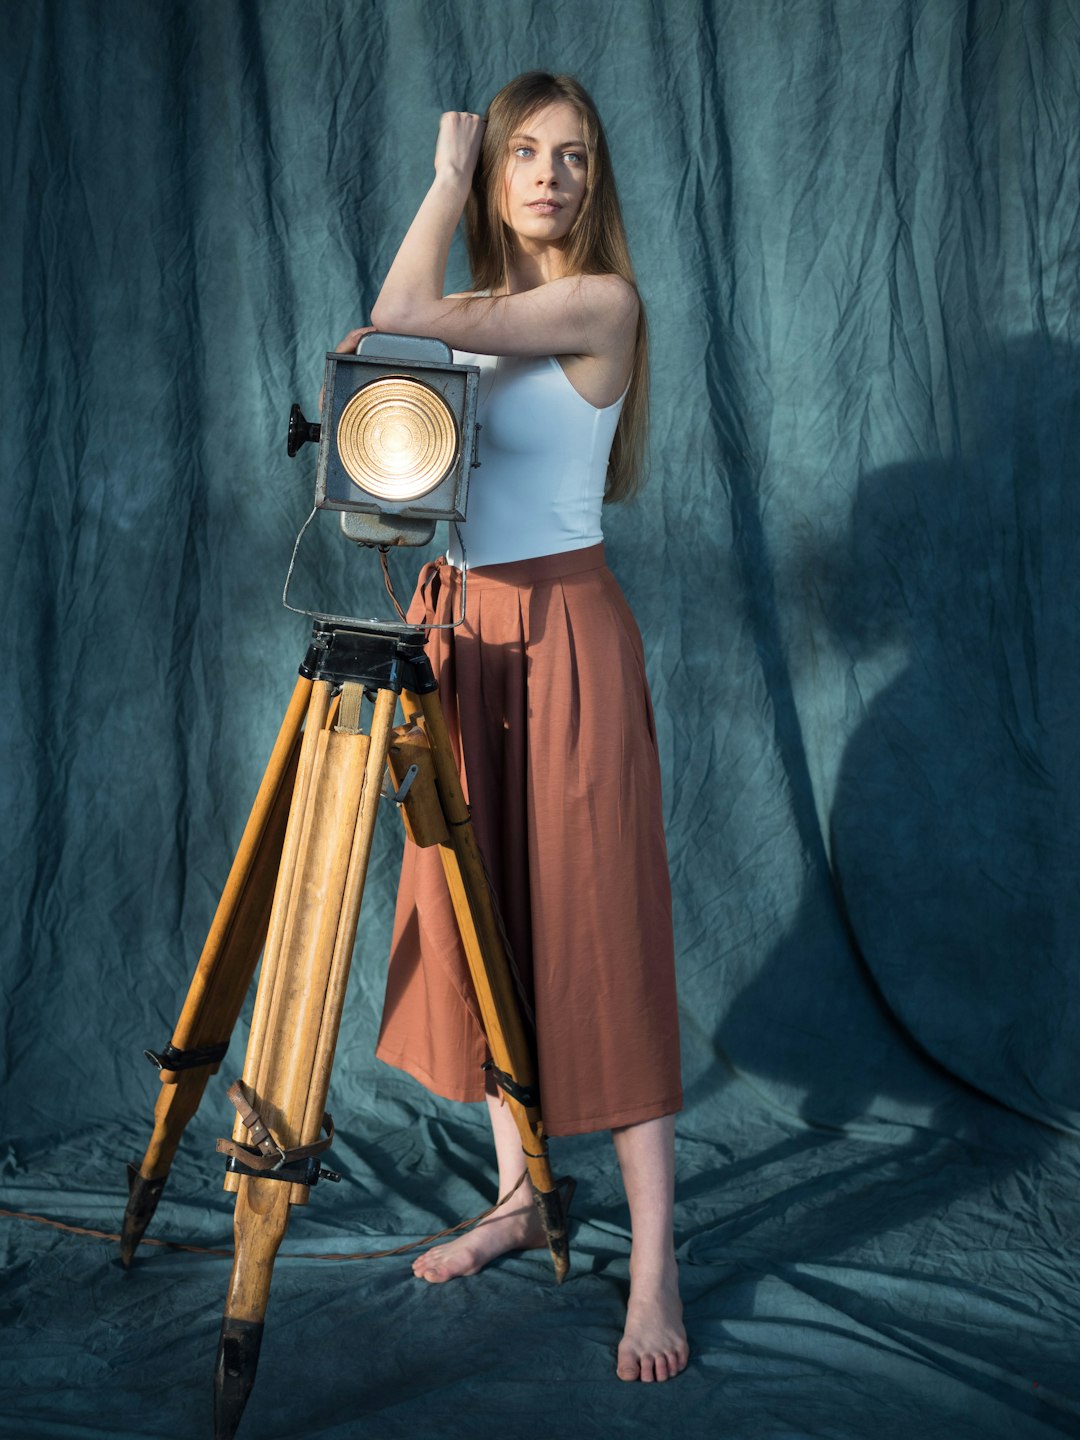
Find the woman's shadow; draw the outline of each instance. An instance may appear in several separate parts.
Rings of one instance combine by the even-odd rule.
[[[835,546],[805,545],[801,559],[802,630],[782,695],[773,687],[785,764],[806,854],[804,895],[795,922],[726,1009],[712,1039],[721,1064],[692,1089],[688,1101],[714,1105],[737,1077],[756,1091],[789,1135],[764,1151],[700,1173],[680,1186],[680,1199],[702,1221],[689,1248],[701,1260],[764,1246],[772,1259],[817,1259],[923,1213],[940,1211],[965,1191],[1030,1164],[1058,1130],[1080,1131],[1076,943],[1080,910],[1080,790],[1074,729],[1080,709],[1080,358],[1075,350],[1039,336],[1007,341],[968,367],[953,412],[958,445],[952,459],[892,465],[860,480],[847,532]],[[822,678],[845,687],[844,719],[851,732],[830,786],[826,770],[812,774],[804,737],[823,716],[810,716]],[[742,1190],[744,1174],[760,1181],[769,1166],[779,1166],[774,1221]],[[801,1198],[800,1225],[785,1227],[781,1218]]]

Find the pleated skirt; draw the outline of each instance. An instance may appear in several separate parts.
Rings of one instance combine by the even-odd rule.
[[[654,722],[638,628],[599,546],[469,571],[465,626],[432,632],[427,646],[479,843],[535,1023],[542,1113],[549,1134],[566,1135],[629,1125],[675,1112],[682,1104],[670,891]],[[451,1100],[478,1101],[484,1098],[487,1051],[438,851],[405,843],[378,1056]],[[441,561],[424,566],[408,615],[413,623],[446,624],[460,614],[461,572]]]

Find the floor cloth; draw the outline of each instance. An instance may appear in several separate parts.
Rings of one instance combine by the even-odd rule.
[[[433,630],[427,645],[477,836],[535,1023],[542,1112],[549,1134],[568,1135],[633,1124],[677,1111],[682,1105],[670,892],[654,723],[639,631],[600,546],[468,571],[466,623],[456,630]],[[447,1098],[475,1102],[484,1099],[487,1050],[437,848],[420,849],[407,840],[399,887],[378,1056]],[[413,623],[446,624],[460,614],[461,572],[441,560],[423,567],[408,615]]]

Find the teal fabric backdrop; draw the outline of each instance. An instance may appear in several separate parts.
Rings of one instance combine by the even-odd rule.
[[[303,651],[308,628],[279,605],[290,546],[310,504],[313,461],[284,456],[288,405],[314,412],[325,348],[367,316],[382,274],[426,184],[440,111],[482,107],[506,78],[533,66],[577,73],[605,115],[654,343],[652,478],[640,501],[607,514],[608,555],[641,623],[657,708],[676,913],[687,1105],[679,1121],[678,1235],[694,1360],[684,1378],[646,1390],[614,1380],[629,1227],[606,1136],[556,1143],[556,1167],[578,1173],[573,1280],[557,1292],[535,1253],[444,1288],[419,1285],[403,1260],[338,1266],[289,1256],[394,1244],[481,1209],[491,1196],[484,1122],[373,1061],[400,836],[380,831],[331,1093],[343,1185],[320,1187],[293,1220],[275,1276],[259,1379],[241,1433],[278,1437],[713,1435],[1047,1440],[1080,1431],[1080,1162],[1076,718],[1080,710],[1078,231],[1080,16],[1072,0],[622,0],[490,5],[477,0],[28,1],[4,5],[2,272],[2,552],[3,1206],[114,1231],[126,1200],[123,1165],[144,1151],[157,1084],[140,1051],[168,1040]],[[229,1262],[147,1247],[125,1275],[109,1243],[4,1218],[0,1435],[186,1437],[210,1433],[210,1380]],[[243,1026],[183,1145],[151,1234],[228,1246],[231,1215],[212,1141],[229,1122],[223,1088],[242,1066]],[[377,567],[326,524],[298,568],[298,599],[385,614]],[[420,558],[394,558],[405,590]]]

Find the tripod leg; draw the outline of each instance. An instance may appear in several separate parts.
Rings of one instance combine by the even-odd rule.
[[[246,826],[170,1044],[155,1060],[160,1066],[162,1088],[155,1106],[153,1133],[139,1168],[129,1166],[129,1198],[122,1225],[121,1262],[127,1268],[155,1211],[185,1127],[197,1109],[210,1074],[215,1073],[240,1012],[263,944],[296,770],[301,733],[312,683],[302,675],[297,681]]]
[[[255,1090],[258,1078],[255,1068],[262,1051],[267,1024],[281,974],[279,964],[289,912],[309,795],[309,789],[320,748],[322,733],[334,719],[336,708],[331,685],[319,681],[312,689],[289,818],[283,845],[250,1031],[242,1080],[250,1092]],[[239,1175],[227,1172],[223,1188],[235,1193],[239,1185]],[[233,1127],[233,1139],[245,1142],[248,1135],[238,1117]]]
[[[370,737],[359,730],[360,685],[345,685],[337,728],[320,732],[301,811],[290,820],[290,844],[295,826],[298,837],[291,873],[281,875],[285,901],[275,900],[275,926],[281,927],[274,973],[261,978],[256,1008],[265,1018],[253,1033],[245,1066],[246,1088],[273,1136],[285,1150],[316,1140],[324,1119],[326,1097],[364,886],[396,698],[391,691],[379,691]],[[236,1246],[215,1373],[216,1440],[231,1440],[255,1378],[274,1261],[286,1226],[290,1204],[307,1202],[306,1183],[234,1173],[238,1193],[234,1222]]]
[[[534,1054],[522,1017],[522,1009],[480,852],[475,838],[437,692],[406,697],[406,712],[420,710],[434,765],[437,786],[449,841],[439,845],[442,861],[498,1082],[518,1128],[536,1203],[544,1228],[558,1284],[562,1282],[570,1269],[567,1224],[562,1198],[553,1178],[543,1128]]]
[[[244,1176],[238,1193],[234,1218],[235,1253],[215,1369],[215,1440],[232,1440],[255,1381],[274,1262],[288,1223],[290,1185],[279,1181]]]
[[[347,983],[352,960],[368,863],[370,858],[397,701],[394,692],[378,691],[371,725],[361,801],[328,982],[323,1019],[314,1056],[306,1106],[300,1133],[302,1145],[314,1141],[320,1133]],[[339,727],[343,732],[348,723],[359,729],[359,712],[346,718],[343,704]],[[292,1203],[307,1203],[307,1187],[293,1186]],[[359,704],[359,688],[352,697]]]

